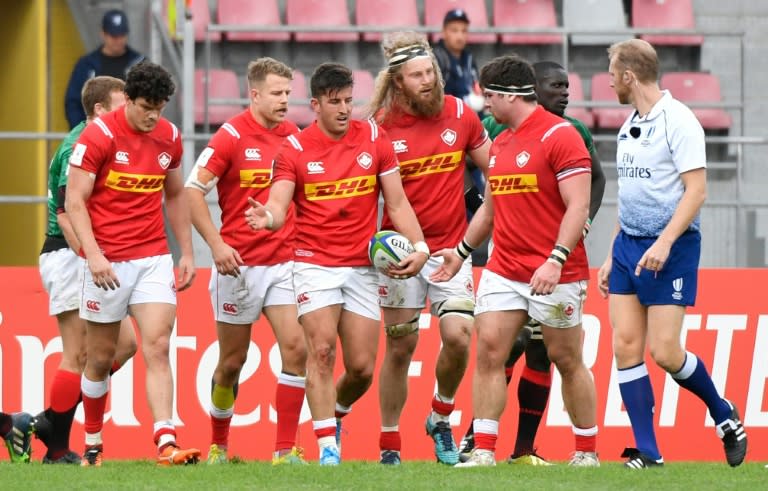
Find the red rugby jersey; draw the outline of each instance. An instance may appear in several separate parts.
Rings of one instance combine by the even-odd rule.
[[[548,258],[556,242],[565,208],[557,183],[572,176],[591,172],[591,159],[579,134],[571,124],[539,107],[514,131],[506,130],[497,136],[491,147],[489,167],[489,180],[494,208],[493,249],[486,268],[513,281],[528,282],[537,268]],[[561,284],[589,278],[587,256],[581,239],[570,255],[561,272]]]
[[[295,260],[325,266],[370,266],[367,252],[368,242],[376,231],[379,189],[378,177],[398,171],[398,164],[391,142],[384,132],[373,122],[352,120],[347,133],[340,140],[332,140],[321,131],[316,122],[298,134],[287,138],[275,160],[273,181],[288,180],[295,182],[294,201],[296,205],[296,243]]]
[[[286,137],[300,131],[291,121],[284,121],[272,129],[267,129],[256,121],[248,109],[223,124],[210,140],[208,147],[201,152],[196,164],[207,169],[219,178],[217,189],[222,225],[220,233],[225,242],[238,251],[246,265],[271,265],[293,260],[294,206],[288,210],[285,225],[278,231],[253,231],[246,222],[243,214],[249,207],[248,196],[265,204],[268,199],[273,159]]]
[[[182,153],[181,135],[175,125],[164,118],[160,119],[155,129],[148,133],[136,131],[129,126],[123,108],[111,112],[95,120],[85,128],[73,150],[69,163],[95,175],[93,193],[86,203],[96,241],[109,261],[116,262],[148,257],[168,253],[162,208],[164,181],[167,173],[171,171],[178,172]]]
[[[389,116],[383,126],[393,143],[394,150],[400,162],[400,170],[404,189],[418,219],[428,245],[432,251],[455,246],[463,238],[467,225],[467,219],[464,197],[464,176],[466,161],[466,152],[476,149],[486,141],[488,136],[476,113],[467,108],[463,101],[452,96],[446,96],[443,109],[437,116],[429,118],[417,117],[400,111]],[[393,224],[385,212],[382,229],[391,229]]]

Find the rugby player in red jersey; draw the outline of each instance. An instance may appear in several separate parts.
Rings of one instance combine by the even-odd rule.
[[[495,450],[500,418],[507,400],[504,365],[517,336],[530,317],[540,323],[548,355],[562,376],[563,399],[573,426],[576,446],[569,465],[591,467],[599,466],[596,450],[596,400],[594,382],[582,359],[581,321],[589,270],[581,233],[589,213],[591,159],[577,131],[567,122],[536,104],[534,69],[519,56],[504,56],[493,60],[481,70],[481,83],[485,92],[487,106],[496,120],[510,126],[493,141],[490,154],[486,200],[473,219],[464,238],[455,249],[445,249],[437,254],[444,258],[444,265],[430,277],[436,281],[448,279],[458,270],[473,244],[478,244],[493,230],[493,251],[479,283],[476,311],[477,364],[473,382],[473,396],[475,447],[468,461],[456,465],[463,467],[495,465]]]
[[[273,160],[281,143],[290,135],[298,133],[297,126],[285,118],[293,73],[289,66],[267,56],[250,63],[247,72],[250,107],[224,123],[201,153],[186,183],[193,224],[210,247],[214,263],[209,288],[213,307],[219,346],[219,359],[213,376],[210,409],[212,439],[208,464],[227,463],[228,436],[233,413],[239,375],[247,357],[253,323],[264,313],[271,325],[279,347],[282,363],[275,396],[277,427],[273,464],[303,463],[301,451],[295,447],[296,432],[304,398],[306,353],[304,335],[298,321],[292,280],[293,260],[294,213],[292,207],[287,213],[285,226],[273,233],[266,231],[253,232],[241,217],[250,197],[264,202],[268,198]],[[213,189],[217,189],[222,224],[220,232],[213,221],[204,196]]]
[[[47,464],[81,464],[81,457],[69,448],[70,433],[75,413],[81,399],[81,379],[85,361],[85,348],[86,324],[79,315],[82,275],[84,267],[83,260],[78,254],[80,247],[64,208],[64,202],[69,171],[69,161],[74,146],[85,127],[95,119],[125,105],[124,82],[116,77],[98,76],[85,81],[81,96],[87,119],[73,128],[54,154],[49,167],[48,225],[45,239],[39,259],[39,268],[42,281],[49,296],[49,315],[55,315],[62,341],[62,352],[61,361],[52,381],[50,389],[50,406],[34,417],[35,435],[46,445],[47,451],[41,462]],[[130,317],[122,320],[115,358],[111,372],[115,371],[136,353],[136,337]]]
[[[371,112],[393,141],[394,151],[399,159],[404,191],[416,214],[430,249],[439,250],[456,244],[462,239],[467,227],[464,194],[464,178],[467,154],[484,173],[487,169],[490,141],[477,115],[459,98],[444,95],[440,71],[425,36],[414,32],[399,32],[385,37],[382,46],[387,65],[378,75],[377,88],[372,99]],[[399,421],[407,396],[409,366],[417,344],[420,314],[429,299],[431,314],[438,317],[442,344],[436,363],[437,386],[426,422],[426,432],[433,438],[437,460],[450,466],[459,461],[459,450],[454,440],[449,419],[454,407],[454,398],[467,366],[473,321],[474,293],[471,261],[466,262],[459,273],[448,282],[432,283],[428,277],[443,261],[439,258],[431,258],[419,274],[404,281],[381,275],[379,291],[387,337],[386,354],[381,368],[380,401],[382,420],[380,439],[380,463],[399,465],[401,444]],[[384,214],[382,228],[388,229],[394,226],[389,214]]]
[[[383,194],[386,209],[396,228],[413,243],[415,250],[388,273],[394,276],[407,277],[418,273],[430,255],[416,218],[402,188],[397,159],[390,140],[373,121],[351,121],[353,77],[350,70],[341,64],[325,63],[317,67],[310,80],[311,104],[317,116],[316,122],[297,135],[288,137],[275,160],[272,186],[266,205],[251,199],[252,207],[245,214],[251,228],[278,230],[284,225],[291,201],[296,205],[296,233],[294,265],[294,284],[300,324],[304,327],[308,350],[306,391],[320,450],[320,465],[338,465],[340,461],[337,416],[347,412],[371,385],[378,345],[380,311],[377,295],[377,272],[371,267],[367,252],[368,242],[376,231],[379,191]],[[345,371],[334,387],[333,378],[337,339],[341,340]]]
[[[175,426],[172,419],[173,383],[169,358],[169,345],[176,314],[176,291],[189,288],[195,275],[189,211],[183,194],[184,184],[181,168],[182,142],[178,129],[160,114],[176,88],[170,75],[162,66],[144,61],[129,70],[125,85],[126,106],[97,119],[86,127],[72,152],[65,205],[86,262],[79,315],[87,321],[86,343],[87,359],[81,382],[85,415],[85,450],[82,466],[101,466],[103,450],[102,428],[109,385],[109,372],[113,362],[121,320],[130,312],[138,325],[146,369],[147,400],[153,417],[158,466],[197,462],[200,452],[196,449],[183,449],[177,446]],[[174,279],[173,263],[164,229],[163,198],[169,223],[181,250],[178,277]]]

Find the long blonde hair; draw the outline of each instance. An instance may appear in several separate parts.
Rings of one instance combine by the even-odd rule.
[[[374,92],[368,107],[367,113],[368,117],[377,117],[379,124],[387,117],[396,101],[398,91],[394,81],[399,77],[404,63],[392,65],[393,57],[398,50],[409,47],[421,48],[430,56],[437,79],[438,89],[442,91],[444,85],[440,69],[426,37],[422,34],[412,31],[403,31],[385,34],[381,44],[382,51],[387,64],[378,74],[376,78]]]

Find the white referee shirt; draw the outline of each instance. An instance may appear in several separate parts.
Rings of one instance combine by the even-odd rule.
[[[676,209],[684,191],[680,173],[706,167],[705,141],[703,128],[690,109],[665,90],[662,97],[644,118],[634,111],[623,124],[618,135],[617,157],[619,222],[622,230],[629,235],[643,237],[657,237],[668,223]],[[701,218],[697,215],[689,230],[699,230]]]

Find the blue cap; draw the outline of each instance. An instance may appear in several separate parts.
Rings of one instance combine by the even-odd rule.
[[[443,22],[444,26],[450,22],[456,21],[460,21],[469,24],[470,22],[465,10],[460,8],[456,8],[448,11],[445,15]]]
[[[124,12],[120,10],[114,9],[115,10],[110,10],[105,13],[102,20],[102,29],[106,34],[117,37],[118,36],[123,36],[127,35],[129,31],[128,18]]]

